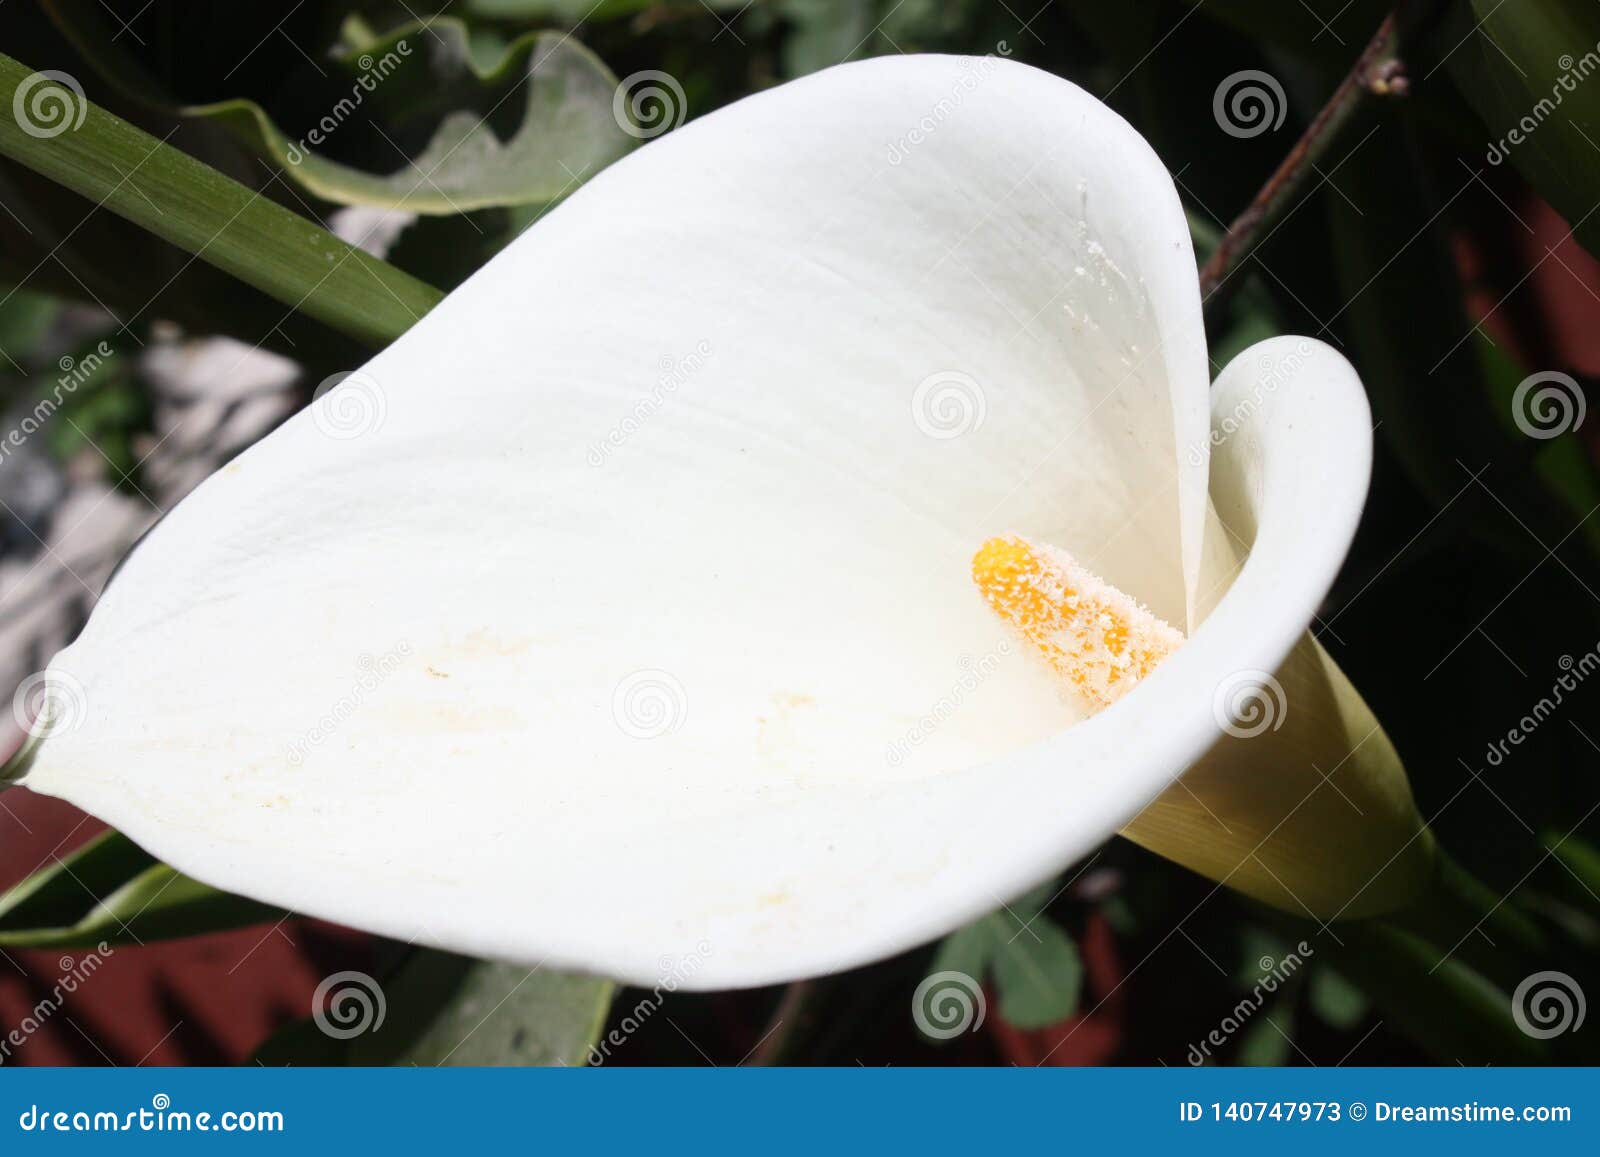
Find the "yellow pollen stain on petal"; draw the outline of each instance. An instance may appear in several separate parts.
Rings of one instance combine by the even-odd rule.
[[[987,604],[1039,653],[1071,689],[1098,711],[1124,695],[1185,641],[1184,635],[1135,600],[1083,568],[1066,551],[1017,536],[999,536],[984,542],[972,559],[972,577]]]

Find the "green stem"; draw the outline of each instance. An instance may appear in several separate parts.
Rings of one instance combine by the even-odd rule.
[[[6,55],[0,53],[0,106],[8,110],[40,108],[61,114],[62,120],[36,120],[24,113],[0,116],[0,154],[74,191],[286,304],[366,344],[383,345],[407,330],[442,298],[440,291],[350,245],[306,219],[97,106]]]
[[[1459,958],[1510,994],[1527,975],[1556,965],[1557,947],[1548,933],[1505,896],[1498,895],[1441,850],[1433,887],[1418,902],[1384,921],[1396,929],[1412,934],[1436,950],[1433,969],[1452,958]]]
[[[1340,937],[1404,942],[1412,963],[1424,967],[1424,978],[1450,988],[1456,975],[1473,976],[1487,995],[1484,1016],[1491,1012],[1525,1039],[1533,1040],[1514,1018],[1533,1014],[1523,983],[1540,973],[1556,973],[1569,980],[1580,989],[1592,989],[1598,979],[1589,955],[1524,911],[1509,895],[1492,890],[1442,851],[1432,888],[1414,905],[1386,918],[1339,928]],[[1536,1042],[1549,1061],[1593,1064],[1596,1041],[1573,1030]],[[1429,1025],[1436,1031],[1449,1020],[1447,1007]]]
[[[1489,888],[1441,850],[1430,889],[1408,908],[1389,916],[1321,927],[1273,914],[1271,921],[1291,933],[1316,942],[1316,950],[1371,997],[1386,1019],[1442,1063],[1513,1064],[1594,1063],[1582,1033],[1569,1032],[1543,1040],[1530,1035],[1515,1019],[1512,995],[1526,978],[1541,971],[1584,972],[1581,961],[1508,897]]]
[[[1438,951],[1419,937],[1377,920],[1338,926],[1341,945],[1326,949],[1337,969],[1369,995],[1387,1022],[1398,1028],[1442,1063],[1517,1065],[1549,1065],[1557,1059],[1550,1042],[1530,1037],[1515,1025],[1507,996],[1457,959],[1438,963]]]
[[[1573,891],[1576,903],[1588,905],[1600,905],[1600,852],[1573,832],[1562,835],[1553,831],[1540,833],[1540,841],[1557,861],[1565,866],[1568,881],[1577,886]]]

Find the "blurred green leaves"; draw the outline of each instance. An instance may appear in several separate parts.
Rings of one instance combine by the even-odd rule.
[[[328,1035],[311,1019],[288,1026],[264,1045],[258,1058],[265,1064],[454,1065],[581,1065],[603,1026],[615,987],[610,981],[545,969],[476,961],[441,951],[409,950],[378,987],[383,1023],[343,1038]],[[68,949],[143,943],[221,931],[283,918],[282,910],[211,888],[160,863],[120,833],[107,831],[0,895],[0,947]]]
[[[41,339],[59,310],[59,303],[49,295],[18,288],[8,294],[0,304],[0,373],[19,368],[16,354],[33,348]]]
[[[479,63],[467,24],[452,16],[412,22],[376,36],[355,19],[344,22],[338,47],[328,52],[321,66],[324,110],[284,126],[256,99],[241,97],[206,103],[175,102],[126,45],[112,37],[94,4],[58,0],[50,6],[57,23],[104,78],[125,97],[177,119],[205,119],[225,128],[308,193],[338,205],[366,205],[447,216],[490,206],[549,205],[629,150],[634,142],[614,116],[615,76],[569,34],[527,33],[504,45],[490,64]]]
[[[212,889],[162,864],[120,833],[106,832],[23,880],[0,896],[0,946],[23,948],[69,948],[136,943],[195,935],[279,919],[283,910]]]
[[[62,358],[35,382],[37,399],[57,403],[52,413],[61,420],[48,423],[47,432],[51,449],[59,462],[87,449],[111,468],[111,477],[126,490],[136,491],[141,455],[135,441],[150,428],[151,408],[148,396],[135,385],[133,360],[104,341],[95,341]]]
[[[465,28],[457,21],[434,20],[427,32],[407,28],[333,62],[351,81],[350,93],[299,142],[291,141],[258,104],[245,100],[186,110],[188,115],[215,117],[283,169],[286,176],[319,197],[338,204],[365,204],[429,214],[454,214],[491,206],[551,204],[625,153],[633,143],[614,117],[612,101],[618,82],[579,42],[555,33],[530,34],[513,42],[494,66],[481,72],[473,60]],[[393,127],[392,171],[378,174],[325,158],[310,143],[338,132],[337,113],[369,85],[371,113]],[[419,147],[401,144],[425,132],[427,140]]]
[[[364,990],[360,1021],[343,1028],[332,1016],[333,1036],[314,1017],[291,1024],[268,1040],[254,1058],[262,1065],[582,1066],[602,1029],[616,988],[610,981],[543,968],[475,961],[448,953],[421,949],[409,952],[379,983],[358,973],[350,976]],[[325,995],[337,1001],[337,986]]]
[[[1543,0],[1539,3],[1498,3],[1493,0],[1471,0],[1452,9],[1453,22],[1445,39],[1453,43],[1455,29],[1462,31],[1458,47],[1448,55],[1449,69],[1464,97],[1478,113],[1490,135],[1482,158],[1494,166],[1509,160],[1575,229],[1578,240],[1593,253],[1600,253],[1600,152],[1600,67],[1600,6],[1586,0]]]
[[[82,123],[55,132],[25,118],[0,118],[0,153],[83,195],[287,304],[365,342],[384,343],[401,334],[439,299],[437,291],[344,242],[319,227],[58,85],[56,99],[76,103]],[[25,84],[24,101],[40,99],[52,83],[11,58],[0,54],[0,99],[9,103]]]
[[[1059,1022],[1077,1012],[1083,983],[1083,968],[1075,943],[1043,910],[1058,889],[1053,881],[948,936],[941,944],[930,967],[932,973],[957,972],[980,983],[991,974],[998,994],[999,1014],[1006,1022],[1020,1029],[1040,1029]]]
[[[478,961],[430,950],[413,953],[386,986],[394,1016],[390,1035],[373,1034],[352,1039],[348,1063],[364,1065],[580,1065],[602,1028],[615,987],[610,981],[547,969]]]

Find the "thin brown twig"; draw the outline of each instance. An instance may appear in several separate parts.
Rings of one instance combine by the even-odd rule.
[[[756,1047],[748,1063],[758,1066],[770,1066],[783,1063],[792,1057],[794,1043],[802,1036],[807,1007],[812,1001],[815,981],[803,980],[789,984],[784,990],[770,1020],[766,1034]]]
[[[837,983],[837,977],[821,977],[791,983],[785,989],[771,1016],[766,1034],[754,1050],[746,1063],[757,1066],[793,1065],[818,1026],[823,1002]]]
[[[1397,12],[1388,15],[1344,79],[1246,209],[1232,223],[1219,244],[1200,271],[1200,288],[1207,310],[1218,308],[1225,299],[1224,287],[1269,231],[1266,227],[1280,219],[1299,197],[1308,175],[1354,117],[1365,108],[1372,97],[1403,96],[1410,86],[1399,55],[1401,21]]]

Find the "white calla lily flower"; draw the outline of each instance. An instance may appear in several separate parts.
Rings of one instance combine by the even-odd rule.
[[[919,56],[850,64],[774,89],[687,124],[599,174],[366,366],[198,488],[137,546],[49,677],[72,701],[17,764],[28,787],[75,802],[195,878],[289,908],[433,946],[656,983],[664,957],[698,959],[686,987],[748,986],[847,968],[939,936],[1057,872],[1118,831],[1262,899],[1323,918],[1385,911],[1417,894],[1433,851],[1389,741],[1307,629],[1349,546],[1367,491],[1372,432],[1361,384],[1336,352],[1303,338],[1266,341],[1227,366],[1212,398],[1193,251],[1170,175],[1130,125],[1069,82],[1004,60]],[[979,597],[969,566],[981,542],[1011,532],[1054,544],[1188,635],[1132,692],[1090,717]]]

